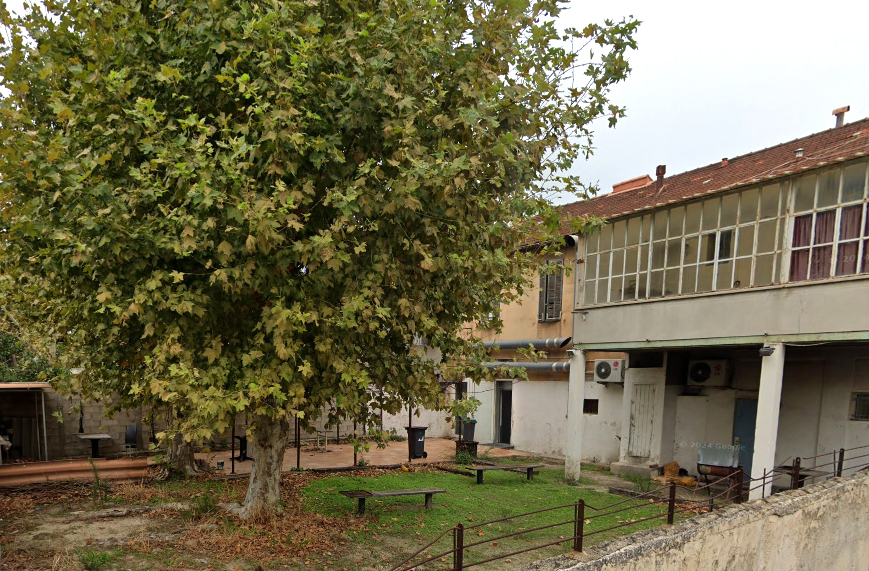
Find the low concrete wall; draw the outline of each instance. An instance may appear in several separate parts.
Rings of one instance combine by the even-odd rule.
[[[705,514],[668,528],[663,527],[635,534],[603,544],[586,552],[582,562],[565,557],[542,561],[524,569],[528,571],[645,571],[656,569],[671,571],[812,571],[820,569],[835,571],[863,571],[869,561],[869,473],[863,472],[852,476],[831,480],[799,490],[784,492],[763,500],[726,508],[711,514]]]

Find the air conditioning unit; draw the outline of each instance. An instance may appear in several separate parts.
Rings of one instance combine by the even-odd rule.
[[[609,359],[607,360],[596,360],[594,370],[594,381],[605,384],[612,383],[622,383],[625,359]]]
[[[687,385],[692,386],[717,387],[727,387],[730,383],[729,363],[725,360],[710,360],[708,361],[689,361]]]

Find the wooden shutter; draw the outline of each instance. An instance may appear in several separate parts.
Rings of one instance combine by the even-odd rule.
[[[541,273],[539,277],[539,293],[538,316],[538,321],[544,321],[546,318],[546,302],[547,274]]]
[[[563,280],[563,275],[559,267],[559,272],[548,276],[547,293],[547,319],[551,321],[556,321],[561,319],[562,294]]]

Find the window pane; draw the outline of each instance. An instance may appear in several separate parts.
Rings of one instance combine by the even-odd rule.
[[[738,235],[737,256],[749,256],[753,254],[754,240],[754,234],[755,230],[754,226],[741,226],[738,230]],[[748,285],[747,280],[744,285]]]
[[[774,282],[772,272],[773,274],[774,256],[772,255],[766,255],[762,256],[757,256],[756,263],[754,281],[754,286],[764,286],[772,284]],[[807,259],[808,252],[806,249],[806,258]],[[799,280],[791,280],[795,282]]]
[[[600,236],[600,240],[599,251],[605,251],[611,249],[612,239],[612,224],[607,224],[601,229]]]
[[[865,179],[866,163],[859,163],[861,164],[852,165],[844,169],[844,176],[842,194],[842,202],[845,203],[855,201],[862,199],[864,195]]]
[[[733,236],[734,232],[733,228],[728,230],[723,230],[719,232],[718,255],[718,259],[729,259],[733,257]]]
[[[585,276],[586,280],[596,279],[597,275],[597,255],[590,255],[586,257],[584,268],[585,270]]]
[[[639,274],[639,278],[637,288],[637,295],[638,299],[647,299],[647,274],[643,273]]]
[[[665,210],[654,213],[653,240],[658,240],[666,237],[667,217],[667,211]]]
[[[713,268],[713,264],[703,264],[698,267],[698,279],[697,292],[702,292],[711,291],[712,287]]]
[[[699,237],[694,236],[689,238],[686,238],[685,243],[683,257],[684,258],[683,263],[685,264],[696,263],[698,260],[698,251]]]
[[[869,240],[864,240],[862,243],[862,253],[860,269],[861,273],[869,273]]]
[[[751,269],[752,258],[743,258],[735,260],[735,273],[733,285],[734,288],[747,287],[750,285]]]
[[[653,242],[652,249],[652,263],[651,267],[653,270],[660,269],[664,268],[665,248],[665,242],[661,241]]]
[[[612,254],[612,276],[616,276],[624,274],[624,249],[614,250]]]
[[[642,217],[641,228],[641,243],[648,243],[650,239],[651,223],[651,215],[645,215]]]
[[[825,244],[830,243],[833,241],[836,210],[831,210],[825,212],[816,214],[814,244]]]
[[[686,220],[685,225],[685,233],[688,234],[699,232],[701,207],[702,207],[701,203],[694,203],[687,206]]]
[[[627,223],[628,232],[627,245],[635,245],[639,244],[640,228],[640,223],[641,219],[639,217],[635,217],[628,220]]]
[[[810,279],[821,279],[830,277],[831,264],[832,258],[832,246],[812,247],[812,252],[810,268]]]
[[[860,237],[861,231],[862,205],[855,205],[857,206],[847,207],[842,209],[840,225],[840,239],[851,239]]]
[[[813,175],[801,177],[797,180],[795,192],[796,193],[795,204],[795,212],[804,212],[812,210],[814,204],[815,186],[817,177]]]
[[[700,262],[711,262],[715,260],[716,246],[716,236],[715,232],[710,234],[706,234],[701,237],[702,242],[701,247],[701,255]]]
[[[634,247],[635,248],[630,248],[625,251],[625,274],[635,274],[637,270],[637,260],[638,248]]]
[[[623,281],[620,277],[618,278],[614,278],[611,280],[610,295],[610,302],[617,302],[622,301],[622,285]]]
[[[717,198],[709,200],[703,202],[703,215],[702,228],[705,230],[717,229],[718,225],[719,201]]]
[[[678,294],[679,282],[679,268],[667,270],[665,274],[664,289],[664,295],[674,295]]]
[[[837,204],[838,200],[840,170],[837,169],[825,172],[820,175],[818,193],[817,207],[820,208],[831,206]]]
[[[587,244],[586,249],[587,253],[594,253],[598,251],[599,233],[600,232],[596,232],[586,237]]]
[[[696,292],[696,284],[697,266],[694,265],[683,267],[682,289],[682,293],[687,294]]]
[[[678,207],[670,210],[670,216],[668,236],[671,237],[680,237],[683,232],[683,226],[685,210],[684,207]]]
[[[776,220],[767,220],[759,223],[758,228],[757,251],[759,253],[771,252],[775,250],[776,240]],[[811,215],[807,217],[811,220]]]
[[[622,220],[613,224],[613,249],[623,248],[625,245],[626,222]]]
[[[609,277],[610,273],[610,258],[611,254],[607,252],[600,254],[600,259],[598,267],[598,278],[605,278]]]
[[[596,282],[597,284],[597,298],[596,303],[599,304],[606,303],[608,290],[609,280],[600,280]]]
[[[639,250],[639,260],[640,272],[645,272],[648,268],[649,245],[642,245]]]
[[[733,271],[732,262],[722,262],[718,264],[718,273],[716,283],[716,290],[724,290],[731,289],[732,285],[732,273]]]
[[[794,223],[794,228],[792,244],[793,247],[803,247],[811,245],[811,235],[812,215],[805,215],[795,218]]]
[[[739,201],[739,194],[732,194],[722,198],[721,217],[720,224],[721,228],[736,225],[738,203]]]
[[[682,241],[678,238],[667,240],[667,258],[666,267],[673,267],[681,264],[682,250]]]
[[[771,185],[763,188],[761,192],[760,219],[777,217],[779,212],[779,185]]]
[[[741,194],[740,217],[740,222],[744,223],[750,222],[757,219],[758,197],[759,193],[758,189],[754,188],[746,191]]]
[[[595,302],[596,282],[592,280],[593,281],[585,281],[585,305],[593,305]]]
[[[637,279],[636,275],[632,276],[624,277],[624,301],[636,299],[637,287]]]
[[[836,276],[856,274],[857,270],[857,261],[859,246],[858,241],[841,244],[838,249],[836,272]]]
[[[663,271],[651,271],[650,284],[649,297],[660,297],[663,293]]]

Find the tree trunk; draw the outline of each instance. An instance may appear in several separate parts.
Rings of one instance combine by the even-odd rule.
[[[259,415],[255,417],[253,433],[248,437],[248,449],[253,461],[247,494],[244,504],[238,509],[231,510],[244,518],[259,518],[280,510],[279,506],[281,473],[285,450],[290,443],[290,426],[287,418],[276,419]]]
[[[185,441],[182,434],[176,432],[169,440],[167,444],[167,459],[170,471],[188,477],[196,476],[199,472],[194,453],[193,443]]]

